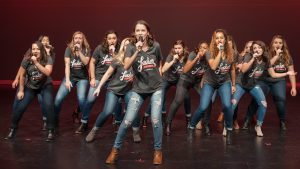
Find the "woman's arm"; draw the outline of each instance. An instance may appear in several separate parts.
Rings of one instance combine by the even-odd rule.
[[[66,88],[70,91],[72,86],[72,84],[70,80],[70,58],[66,57],[64,58],[65,64],[65,77],[66,81],[65,84]]]
[[[24,85],[25,81],[25,74],[26,70],[22,67],[20,67],[20,80],[19,89],[17,95],[18,99],[21,100],[24,98],[24,89],[25,83]]]
[[[91,60],[89,64],[89,68],[90,78],[90,86],[95,87],[96,86],[95,73],[95,62],[96,62],[95,58],[91,58]]]
[[[17,73],[15,78],[12,84],[12,87],[13,89],[17,87],[19,83],[20,77],[20,73],[22,66],[20,66]]]
[[[296,96],[297,94],[296,83],[296,79],[295,75],[289,75],[289,77],[291,85],[291,92],[290,90],[291,96]],[[294,73],[294,66],[292,65],[288,67],[289,72],[290,71],[293,71]]]
[[[124,62],[124,69],[127,70],[132,66],[134,62],[137,57],[137,55],[139,51],[137,49],[131,57],[125,57]]]
[[[101,79],[99,84],[93,94],[95,95],[93,96],[98,96],[102,87],[109,78],[113,73],[115,69],[111,66],[109,66],[108,70],[107,70]]]

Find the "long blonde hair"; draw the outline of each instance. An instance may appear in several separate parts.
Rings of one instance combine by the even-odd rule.
[[[123,65],[124,65],[125,51],[125,46],[126,48],[125,44],[127,41],[130,42],[133,40],[130,38],[126,38],[122,40],[119,51],[113,58],[115,60],[119,63]]]
[[[84,49],[87,54],[90,50],[90,46],[87,40],[85,35],[81,31],[77,31],[73,33],[72,39],[71,41],[68,45],[69,48],[73,50],[74,49],[75,41],[74,43],[74,38],[77,34],[81,34],[83,38],[82,48]]]
[[[221,29],[216,29],[218,30],[215,30],[212,36],[210,46],[210,51],[212,58],[215,58],[217,55],[219,50],[215,41],[216,41],[216,35],[217,33],[221,33],[223,34],[225,38],[224,51],[227,61],[231,64],[234,60],[234,56],[233,49],[229,46],[228,41],[228,35],[225,30]]]

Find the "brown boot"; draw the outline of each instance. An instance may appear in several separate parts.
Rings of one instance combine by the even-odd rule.
[[[162,151],[160,150],[155,150],[154,153],[153,163],[154,165],[158,165],[162,164]]]
[[[239,130],[240,128],[237,120],[234,120],[233,124],[233,128],[236,130]]]
[[[223,123],[224,117],[224,113],[222,112],[221,111],[218,117],[217,122],[221,123],[222,121]]]
[[[106,164],[115,164],[116,160],[117,161],[119,153],[119,150],[113,147],[109,155],[106,160]]]

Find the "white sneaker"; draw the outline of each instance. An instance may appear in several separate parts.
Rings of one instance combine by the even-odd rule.
[[[256,133],[258,137],[263,137],[263,132],[262,134],[261,126],[256,125],[255,128]]]
[[[225,127],[224,126],[222,135],[225,137],[226,137],[227,133],[227,131]]]

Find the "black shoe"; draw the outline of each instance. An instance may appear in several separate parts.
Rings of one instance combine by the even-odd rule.
[[[286,126],[285,121],[281,120],[280,123],[280,128],[282,131],[286,131],[287,130]]]
[[[171,123],[168,123],[166,126],[165,132],[166,136],[170,136],[171,134]]]
[[[249,129],[250,121],[250,119],[246,118],[244,124],[243,122],[242,130],[246,130]]]
[[[226,139],[226,143],[227,145],[231,145],[232,143],[232,130],[227,130]]]
[[[54,137],[54,133],[53,130],[48,130],[48,134],[46,140],[44,141],[49,142],[53,141],[55,136]]]
[[[204,134],[207,136],[211,136],[211,133],[209,125],[205,125],[204,128]]]
[[[6,140],[13,139],[15,137],[16,133],[16,129],[12,128],[10,128],[9,133],[4,139]]]
[[[88,130],[88,124],[86,123],[81,123],[81,124],[75,132],[75,134],[80,134]]]

